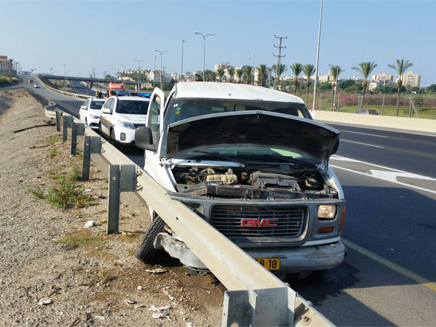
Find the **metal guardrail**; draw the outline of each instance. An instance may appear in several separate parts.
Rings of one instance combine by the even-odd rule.
[[[172,199],[167,193],[154,179],[141,169],[137,169],[138,173],[137,181],[139,185],[137,194],[145,200],[159,215],[223,284],[228,289],[224,297],[222,327],[249,326],[275,326],[279,327],[304,326],[335,326],[316,310],[313,306],[275,276],[264,268],[241,249],[182,203]],[[133,165],[132,161],[108,142],[102,142],[102,155],[109,163],[119,165]],[[98,136],[92,129],[86,128],[85,136]]]
[[[33,76],[38,80],[40,85],[44,85],[44,87],[54,92],[69,96],[76,98],[80,98],[84,99],[93,98],[93,96],[89,96],[89,95],[73,93],[60,90],[53,88],[44,83],[37,75]]]

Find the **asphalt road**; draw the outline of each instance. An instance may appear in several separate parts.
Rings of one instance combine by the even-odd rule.
[[[292,287],[306,299],[311,301],[317,309],[338,326],[436,326],[436,139],[435,135],[425,135],[360,127],[333,125],[341,131],[341,143],[337,153],[330,162],[341,182],[347,201],[347,215],[343,238],[349,252],[343,264],[329,271],[315,273],[304,279],[290,282]],[[62,107],[77,116],[81,101],[56,94],[42,88],[37,91],[48,95]],[[142,155],[132,154],[132,159],[142,166]]]

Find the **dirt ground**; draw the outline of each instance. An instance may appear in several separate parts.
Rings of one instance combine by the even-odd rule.
[[[76,181],[76,177],[81,175],[81,136],[78,141],[78,156],[70,157],[70,142],[62,142],[61,132],[57,132],[55,126],[36,127],[14,133],[18,130],[46,124],[43,107],[24,90],[0,91],[0,186],[0,326],[187,326],[221,326],[223,292],[221,287],[213,276],[189,275],[179,262],[164,254],[159,262],[163,267],[143,264],[133,257],[150,222],[146,207],[134,193],[123,193],[121,197],[120,234],[106,236],[107,196],[107,163],[100,155],[92,155],[90,181]],[[63,180],[70,185],[76,185],[87,207],[74,208],[72,203],[65,209],[55,207],[48,202],[49,192],[62,190],[61,185]],[[92,220],[96,226],[84,228],[85,223]]]

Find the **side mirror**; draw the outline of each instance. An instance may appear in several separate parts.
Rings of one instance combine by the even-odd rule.
[[[135,131],[135,144],[138,148],[155,152],[157,151],[157,145],[154,145],[153,142],[152,133],[150,128],[148,127],[138,127]]]
[[[108,108],[102,108],[101,113],[107,114],[111,114],[111,110]]]

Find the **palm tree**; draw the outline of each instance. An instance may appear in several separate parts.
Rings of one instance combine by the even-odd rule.
[[[368,85],[367,79],[368,77],[371,73],[377,66],[378,65],[373,62],[363,62],[358,65],[359,66],[352,67],[352,69],[356,70],[362,74],[364,78],[364,80],[362,84],[362,97],[359,108],[361,108],[363,103],[363,97],[366,91],[367,83]]]
[[[390,64],[387,66],[393,69],[398,73],[399,77],[397,83],[397,95],[396,114],[397,118],[399,114],[399,109],[400,95],[402,84],[403,84],[402,77],[406,70],[412,66],[414,64],[408,61],[410,60],[406,60],[402,59],[401,60],[397,59],[397,61],[396,65],[392,64]]]
[[[245,84],[251,84],[251,79],[253,67],[251,66],[243,66],[242,71],[243,69],[243,74],[245,78]]]
[[[234,67],[228,67],[227,70],[227,72],[229,76],[229,82],[232,82],[233,78],[235,74],[235,70]]]
[[[301,63],[293,63],[295,64],[291,65],[291,68],[294,74],[294,93],[296,96],[297,88],[297,87],[299,83],[299,78],[298,78],[302,71],[303,71],[304,67]]]
[[[308,64],[304,66],[303,71],[306,77],[306,106],[308,103],[309,92],[310,84],[311,84],[310,77],[315,73],[315,69],[314,65],[310,64]]]
[[[236,69],[236,70],[237,82],[240,83],[242,78],[243,73],[244,73],[242,69]]]
[[[267,77],[267,66],[262,64],[263,65],[259,65],[258,70],[258,81],[262,87],[266,85],[265,84]]]
[[[211,81],[215,82],[216,80],[217,75],[214,71],[208,70],[206,70],[205,73],[205,81]]]
[[[332,82],[332,107],[336,106],[335,105],[336,89],[337,80],[339,76],[343,71],[340,66],[332,66],[331,69],[331,73],[333,81]]]
[[[280,65],[274,64],[272,67],[273,71],[275,72],[276,76],[275,86],[277,86],[279,83],[281,74],[283,74],[286,70],[287,72],[287,66],[283,64],[278,64]]]
[[[202,73],[196,72],[195,75],[195,81],[203,81],[203,75]]]
[[[222,79],[224,75],[224,69],[220,68],[216,71],[216,73],[220,82],[222,82]]]

